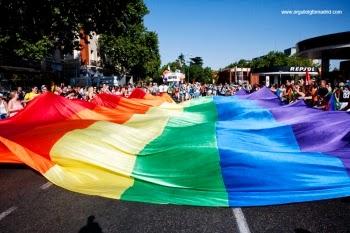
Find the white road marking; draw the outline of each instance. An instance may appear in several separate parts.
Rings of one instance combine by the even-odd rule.
[[[241,208],[233,208],[232,210],[237,224],[238,226],[239,233],[250,233],[250,230],[245,217]]]
[[[14,206],[5,211],[1,213],[0,214],[0,221],[6,217],[6,216],[10,214],[18,208]]]
[[[52,186],[52,183],[48,182],[40,186],[40,189],[44,190],[47,189]]]

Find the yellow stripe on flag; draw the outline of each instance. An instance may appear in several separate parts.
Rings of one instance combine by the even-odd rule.
[[[134,114],[129,121],[124,124],[120,124],[104,121],[99,121],[84,129],[78,129],[67,133],[54,145],[50,152],[51,159],[56,165],[49,169],[44,175],[52,182],[61,187],[77,192],[93,195],[99,195],[112,198],[120,198],[124,191],[133,185],[134,181],[130,176],[133,170],[135,163],[137,154],[150,142],[159,136],[163,131],[168,121],[169,117],[181,113],[183,106],[169,103],[165,103],[160,106],[151,108],[146,114]]]

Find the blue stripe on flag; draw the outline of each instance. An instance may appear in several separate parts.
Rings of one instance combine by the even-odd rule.
[[[341,161],[336,157],[316,152],[301,152],[291,126],[279,123],[274,118],[270,111],[260,107],[251,100],[243,100],[236,97],[215,97],[214,101],[216,105],[218,114],[218,121],[216,125],[217,141],[220,154],[220,160],[223,178],[229,195],[229,206],[248,206],[278,204],[316,200],[347,196],[350,195],[350,179]]]

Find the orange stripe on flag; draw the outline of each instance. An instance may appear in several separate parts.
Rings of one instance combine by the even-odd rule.
[[[43,157],[16,143],[6,139],[2,137],[0,137],[0,142],[4,144],[17,158],[27,165],[31,167],[39,172],[43,174],[51,168],[54,164],[54,163],[44,157]]]

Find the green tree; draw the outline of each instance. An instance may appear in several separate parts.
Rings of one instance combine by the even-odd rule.
[[[190,76],[189,77],[190,81],[194,81],[204,83],[211,83],[212,81],[212,69],[209,67],[207,67],[203,68],[202,66],[195,64],[191,65],[190,64],[189,71]]]
[[[18,38],[19,44],[20,42],[22,46],[14,50],[15,54],[20,57],[29,58],[36,61],[41,61],[51,52],[51,48],[53,48],[53,42],[49,40],[49,38],[44,36],[43,38],[34,43],[31,43],[25,40],[19,39]]]
[[[212,81],[212,71],[210,67],[203,67],[204,62],[202,58],[203,57],[194,57],[189,59],[191,60],[189,68],[190,80],[199,82],[204,83],[211,83]]]
[[[241,59],[237,62],[232,63],[225,68],[232,68],[236,67],[241,68],[250,68],[252,64],[253,63],[249,60]]]
[[[158,79],[159,75],[158,71],[161,63],[160,59],[159,48],[158,35],[154,32],[144,31],[140,36],[139,42],[137,45],[137,49],[133,52],[138,52],[137,61],[135,66],[131,68],[131,72],[130,73],[139,79],[148,78]]]
[[[254,60],[253,61],[253,67],[256,68],[270,67],[279,66],[284,66],[288,65],[288,56],[282,52],[275,51],[271,51],[266,55]]]
[[[204,63],[202,57],[194,57],[189,59],[191,60],[190,65],[197,65],[201,67],[202,67]]]
[[[203,81],[203,75],[204,75],[203,71],[203,67],[197,64],[191,64],[189,67],[189,77],[190,81],[196,81],[200,82]]]
[[[2,18],[0,22],[0,54],[6,54],[7,56],[28,58],[35,60],[39,60],[51,53],[54,46],[61,49],[65,53],[71,52],[76,45],[73,40],[78,38],[79,29],[84,28],[86,34],[94,31],[98,34],[119,35],[126,33],[132,28],[143,23],[143,18],[148,11],[142,0],[102,0],[98,1],[88,0],[66,0],[62,1],[50,0],[2,0],[0,11]],[[37,49],[38,45],[41,48]]]
[[[186,63],[184,54],[181,53],[178,57],[177,61],[178,61],[179,64],[183,71],[184,69],[185,71],[186,65]]]
[[[288,58],[288,66],[304,66],[308,67],[313,66],[313,63],[311,59],[304,58],[293,55]]]
[[[133,75],[136,79],[153,78],[157,78],[159,75],[158,71],[160,64],[160,59],[158,43],[158,37],[156,33],[147,31],[144,27],[140,25],[129,33],[120,36],[102,35],[99,39],[99,48],[103,65],[112,69],[112,71],[122,75],[127,74]]]
[[[184,54],[180,54],[176,60],[162,66],[160,72],[161,73],[170,66],[171,71],[180,70],[186,75],[186,81],[194,82],[193,81],[204,83],[211,83],[213,78],[213,72],[211,68],[209,67],[203,67],[204,62],[202,58],[203,57],[196,57],[190,58],[190,64],[186,66]],[[179,65],[182,64],[181,66]]]
[[[170,62],[166,64],[161,67],[161,71],[163,71],[167,69],[169,68],[167,67],[169,67],[171,71],[179,70],[183,72],[185,72],[186,71],[188,67],[185,65],[184,64],[181,68],[179,61],[178,63],[178,60],[177,60],[173,62]]]
[[[271,51],[266,55],[252,60],[251,67],[254,68],[265,68],[269,67],[288,66],[312,66],[312,61],[309,59],[302,58],[294,55],[293,56],[289,56],[285,54],[282,52],[275,51]]]
[[[203,70],[203,75],[202,82],[205,83],[212,83],[213,77],[213,72],[211,68],[209,67],[205,67]]]

